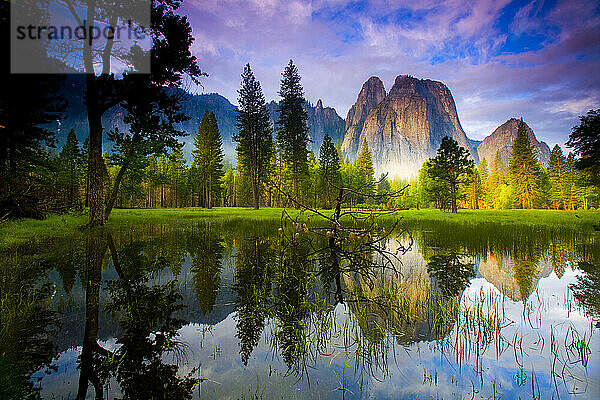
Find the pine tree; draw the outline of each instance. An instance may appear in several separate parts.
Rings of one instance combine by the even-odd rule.
[[[201,192],[199,196],[203,206],[210,209],[213,206],[216,195],[220,189],[220,180],[223,174],[223,157],[222,142],[216,118],[213,112],[206,110],[201,120],[194,142],[195,150],[192,151],[198,170],[198,176]]]
[[[459,146],[455,140],[447,136],[442,139],[437,155],[433,160],[433,165],[429,172],[430,176],[434,179],[444,183],[450,195],[450,200],[451,212],[457,213],[457,200],[462,197],[459,187],[466,178],[469,173],[474,167],[474,162],[469,159],[469,154],[467,150]]]
[[[500,194],[506,185],[505,167],[502,161],[501,155],[497,151],[494,161],[492,165],[492,169],[488,178],[486,187],[486,191],[488,195],[488,207],[496,209],[502,208],[501,198]]]
[[[186,196],[185,184],[186,162],[181,146],[175,146],[168,157],[168,170],[169,180],[172,186],[174,193],[174,206],[177,207],[181,206],[179,199]]]
[[[580,170],[585,172],[588,176],[590,182],[600,187],[600,109],[592,109],[584,116],[580,116],[580,125],[573,128],[566,146],[574,148],[574,153],[580,158],[575,162],[575,167]]]
[[[232,164],[230,162],[226,171],[221,180],[221,192],[223,196],[224,206],[230,207],[235,205],[235,197],[236,199],[235,190],[235,175]]]
[[[468,206],[473,209],[479,209],[480,205],[480,200],[482,200],[484,191],[481,177],[479,169],[472,168],[467,174],[464,184],[464,188]]]
[[[59,157],[60,165],[60,178],[61,186],[65,188],[67,193],[67,203],[69,208],[75,207],[79,205],[78,196],[79,198],[79,184],[80,168],[81,154],[78,141],[74,131],[72,128],[67,137],[66,142],[62,149]]]
[[[319,159],[319,167],[320,181],[323,193],[325,207],[328,208],[332,204],[331,191],[331,184],[337,185],[340,171],[340,161],[337,149],[335,147],[329,135],[325,134],[320,150]]]
[[[487,161],[484,156],[480,161],[478,165],[478,171],[481,182],[482,190],[482,203],[486,208],[489,203],[489,195],[487,191],[487,184],[489,176],[489,171]]]
[[[373,182],[374,171],[371,154],[367,140],[364,138],[362,145],[361,150],[355,162],[355,165],[359,172],[360,177],[362,181],[361,183],[368,187],[372,186]]]
[[[277,142],[281,156],[283,162],[289,165],[292,177],[295,197],[298,198],[299,190],[301,182],[306,176],[308,171],[308,162],[307,164],[308,152],[307,147],[309,139],[308,134],[307,114],[303,107],[305,101],[302,87],[300,83],[300,76],[297,68],[291,59],[283,72],[279,94],[281,99],[278,109],[279,115],[279,119],[276,124],[277,126]]]
[[[560,146],[555,145],[551,152],[548,167],[548,177],[550,186],[549,193],[549,199],[551,206],[555,209],[564,208],[564,199],[565,195],[564,184],[566,163],[566,159]]]
[[[540,168],[539,163],[534,153],[533,148],[529,141],[523,121],[521,119],[517,132],[517,136],[512,146],[511,157],[509,165],[509,179],[515,195],[517,205],[524,209],[530,209],[534,207],[534,201],[539,194],[539,178]]]
[[[449,186],[443,181],[435,178],[434,171],[434,159],[430,159],[424,162],[419,172],[418,182],[419,182],[417,195],[418,199],[418,203],[424,207],[428,207],[433,203],[435,207],[445,211],[450,207],[451,201],[451,195]]]
[[[575,165],[576,161],[573,153],[569,152],[566,161],[565,166],[564,189],[564,197],[565,209],[569,209],[572,210],[576,209],[577,199],[577,190],[576,185],[577,177],[577,173]]]
[[[239,108],[236,118],[239,131],[233,138],[237,143],[238,164],[249,174],[254,208],[258,210],[263,185],[268,179],[271,158],[273,149],[272,136],[272,127],[264,96],[260,84],[255,78],[249,64],[247,64],[242,74],[242,85],[239,91]]]

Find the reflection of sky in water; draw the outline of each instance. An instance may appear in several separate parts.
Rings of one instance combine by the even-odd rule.
[[[385,359],[387,370],[376,372],[372,378],[367,372],[362,378],[355,367],[354,346],[344,353],[344,329],[349,326],[360,330],[353,317],[348,318],[346,306],[337,305],[335,310],[337,326],[334,337],[326,351],[313,362],[309,360],[307,372],[301,379],[289,373],[277,349],[273,349],[272,342],[277,322],[271,319],[267,324],[258,345],[252,353],[247,367],[240,361],[239,340],[236,336],[236,312],[214,325],[190,324],[180,330],[180,339],[188,345],[186,364],[179,369],[183,375],[198,365],[200,375],[207,379],[194,390],[194,398],[248,397],[261,392],[266,399],[284,396],[288,398],[341,398],[340,386],[346,387],[345,398],[416,398],[428,398],[436,395],[440,398],[456,398],[462,395],[467,398],[487,398],[492,395],[494,382],[497,396],[502,393],[503,398],[528,398],[532,396],[532,371],[535,371],[535,391],[543,398],[549,398],[555,389],[551,373],[552,358],[551,329],[557,338],[558,354],[555,370],[561,375],[566,361],[565,374],[566,382],[557,376],[556,383],[561,398],[569,398],[569,390],[587,391],[576,398],[598,398],[600,369],[596,355],[600,348],[598,333],[581,310],[566,304],[575,302],[566,286],[575,282],[579,272],[568,269],[560,280],[553,272],[538,281],[537,288],[529,297],[525,314],[523,302],[503,297],[504,328],[500,331],[507,341],[512,343],[498,356],[492,343],[482,357],[482,374],[474,372],[474,355],[461,364],[456,362],[455,353],[448,347],[442,356],[434,342],[419,342],[404,346],[396,345],[390,348]],[[41,377],[42,397],[73,398],[78,380],[77,358],[80,348],[63,351],[56,360],[57,371],[50,375],[38,373],[32,378]],[[578,363],[571,364],[566,360],[565,337],[571,327],[588,340],[592,353],[587,370]],[[462,296],[463,305],[487,293],[486,298],[502,298],[499,290],[483,278],[474,278]],[[522,338],[524,380],[519,384],[517,377],[519,373],[512,344],[516,332],[518,339]],[[108,392],[110,396],[118,394],[118,385],[113,379]],[[110,349],[115,347],[115,339],[101,343]],[[93,389],[89,388],[88,397],[93,397]],[[446,337],[453,338],[456,328]],[[175,362],[168,354],[166,362]]]

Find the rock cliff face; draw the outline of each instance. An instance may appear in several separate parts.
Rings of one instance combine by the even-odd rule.
[[[484,139],[477,148],[479,159],[486,159],[488,166],[492,164],[495,159],[497,152],[500,152],[502,161],[505,166],[508,164],[513,143],[516,138],[518,127],[520,120],[511,117],[510,119],[495,129],[493,133]],[[525,123],[529,141],[533,145],[537,157],[543,166],[547,166],[550,155],[550,147],[544,142],[538,141],[532,129]]]
[[[477,155],[471,143],[466,136],[461,126],[451,92],[442,82],[418,79],[402,75],[397,77],[391,90],[376,106],[372,106],[385,92],[382,84],[380,90],[375,82],[382,82],[376,78],[371,78],[363,87],[355,105],[351,109],[346,120],[347,132],[342,148],[352,160],[356,155],[358,148],[365,138],[368,142],[372,153],[376,174],[388,173],[390,177],[408,178],[416,176],[423,162],[434,156],[444,136],[450,136],[471,153],[472,158],[477,162]],[[367,116],[362,123],[365,112]]]
[[[377,77],[370,77],[363,85],[356,102],[350,109],[346,118],[346,122],[344,142],[342,147],[346,153],[353,156],[357,154],[360,148],[361,143],[359,139],[366,119],[370,112],[380,103],[384,100],[386,93],[382,81]]]
[[[315,156],[319,157],[319,150],[324,138],[325,134],[329,134],[334,144],[339,141],[339,142],[343,142],[345,130],[344,127],[344,120],[339,116],[334,108],[328,107],[323,107],[322,101],[320,98],[314,108],[310,104],[306,104],[305,107],[308,117],[309,135],[312,142],[310,145],[315,152]]]

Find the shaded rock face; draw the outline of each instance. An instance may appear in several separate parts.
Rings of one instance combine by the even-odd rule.
[[[309,131],[309,150],[313,150],[314,154],[318,159],[320,147],[323,141],[325,134],[329,134],[334,144],[339,141],[341,143],[344,138],[345,129],[344,120],[339,116],[334,108],[330,107],[324,107],[320,98],[314,106],[310,102],[305,102],[303,106],[307,114]],[[275,123],[278,119],[278,103],[271,101],[267,105],[274,128],[275,128]]]
[[[344,138],[345,128],[344,120],[339,116],[334,108],[328,107],[323,107],[322,101],[320,98],[314,108],[309,104],[305,102],[305,110],[307,111],[309,130],[309,136],[311,141],[310,146],[315,152],[315,156],[319,157],[319,150],[326,133],[332,138],[333,143],[342,142]]]
[[[397,77],[391,90],[376,106],[369,111],[361,127],[356,112],[367,108],[357,106],[363,102],[365,87],[369,88],[368,81],[363,87],[356,104],[348,113],[346,137],[342,148],[350,158],[355,158],[359,146],[366,138],[371,150],[376,174],[388,173],[390,177],[407,178],[416,176],[422,164],[430,157],[434,157],[443,137],[450,136],[461,146],[469,151],[473,159],[477,162],[477,155],[461,126],[451,92],[442,82],[418,79],[402,75]],[[358,121],[353,126],[351,120]]]
[[[346,153],[354,157],[360,149],[361,142],[359,140],[365,121],[370,112],[380,103],[384,100],[386,93],[382,81],[377,77],[370,77],[363,85],[356,102],[349,110],[346,119],[346,124],[345,129],[346,133],[342,147]]]
[[[496,157],[496,153],[500,152],[501,158],[504,165],[508,165],[513,144],[517,136],[517,132],[520,120],[511,117],[510,119],[495,129],[493,133],[484,139],[477,148],[478,155],[480,160],[485,158],[490,167]],[[550,147],[544,142],[538,141],[532,129],[526,123],[525,125],[530,143],[533,145],[535,154],[542,165],[546,167],[548,163],[550,155]]]

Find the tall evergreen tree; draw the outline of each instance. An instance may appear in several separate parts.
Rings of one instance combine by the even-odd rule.
[[[62,149],[59,157],[60,165],[60,176],[61,186],[65,188],[67,197],[67,203],[69,208],[76,207],[79,203],[78,199],[79,193],[79,179],[81,155],[77,138],[73,129],[71,129],[67,137],[65,144]]]
[[[490,174],[487,181],[486,190],[488,194],[488,207],[496,209],[502,208],[501,193],[506,186],[506,178],[505,167],[502,161],[501,155],[497,151]]]
[[[362,145],[361,150],[355,162],[355,165],[359,172],[362,183],[368,187],[372,186],[373,182],[374,171],[371,154],[367,140],[364,138]]]
[[[263,184],[267,181],[273,148],[272,137],[272,127],[264,96],[260,84],[255,77],[248,63],[241,76],[242,82],[238,100],[239,106],[236,118],[239,131],[232,139],[237,142],[238,163],[249,175],[254,208],[258,210]]]
[[[532,145],[530,144],[525,125],[521,119],[518,127],[517,136],[513,144],[511,152],[511,157],[509,165],[509,178],[516,200],[517,205],[524,209],[530,209],[534,207],[534,201],[539,193],[539,182],[538,182],[540,170],[539,162],[535,156]]]
[[[583,170],[589,175],[590,181],[595,183],[596,186],[600,186],[600,109],[592,110],[585,116],[580,116],[580,125],[573,128],[566,146],[574,147],[574,152],[579,158],[575,165],[579,170]]]
[[[489,195],[487,192],[487,184],[489,176],[489,171],[487,161],[484,156],[480,161],[477,167],[481,183],[482,197],[482,201],[485,208],[489,202]]]
[[[301,78],[295,65],[291,59],[283,72],[279,94],[281,98],[280,104],[278,108],[279,116],[277,123],[277,142],[281,156],[283,162],[289,165],[292,177],[295,198],[298,198],[299,190],[302,180],[306,177],[308,170],[308,152],[307,147],[309,139],[308,134],[308,118],[306,112],[303,107],[305,101],[302,87],[300,83]]]
[[[216,118],[213,112],[206,110],[199,125],[198,132],[194,140],[194,145],[196,149],[192,151],[196,163],[198,168],[198,176],[201,192],[199,195],[204,207],[210,208],[214,205],[214,201],[217,197],[216,194],[220,189],[220,180],[223,174],[223,157],[222,142]]]
[[[552,207],[556,209],[564,207],[564,184],[566,163],[566,159],[560,146],[555,145],[551,152],[548,167],[548,177],[550,186],[549,195],[549,201]]]
[[[332,201],[331,194],[331,184],[338,184],[339,173],[340,169],[340,161],[338,153],[329,135],[326,133],[321,146],[319,156],[319,171],[321,183],[321,187],[323,188],[324,204],[326,208],[330,207]]]
[[[181,206],[180,198],[186,194],[185,184],[186,162],[182,149],[182,146],[175,146],[168,157],[168,172],[169,178],[174,194],[173,196],[174,200],[174,206],[177,207]]]
[[[449,193],[450,199],[451,212],[457,213],[457,201],[461,196],[459,189],[459,185],[466,179],[468,174],[474,167],[474,162],[469,158],[469,154],[467,150],[459,146],[455,140],[447,136],[442,139],[437,155],[433,160],[433,164],[429,173],[432,178],[441,182],[447,187]]]
[[[576,185],[577,181],[577,176],[576,161],[574,156],[572,152],[569,152],[566,161],[565,165],[564,190],[565,195],[564,196],[565,208],[573,210],[576,209],[577,203],[577,189]]]

